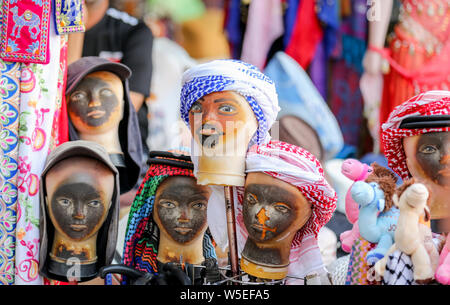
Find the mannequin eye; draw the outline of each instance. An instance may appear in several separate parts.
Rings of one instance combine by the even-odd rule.
[[[106,97],[113,96],[114,94],[112,90],[107,88],[108,89],[103,89],[100,91],[100,95]]]
[[[58,204],[60,204],[62,206],[66,207],[70,205],[71,203],[71,201],[69,199],[65,198],[61,198],[57,200]]]
[[[435,153],[438,149],[437,147],[433,145],[425,144],[426,145],[422,145],[419,149],[419,150],[421,153],[430,154]]]
[[[94,201],[90,201],[88,204],[88,206],[96,208],[100,206],[101,204],[99,200],[92,200]]]
[[[195,209],[202,210],[206,209],[206,205],[207,206],[205,202],[201,201],[202,202],[197,202],[193,204],[192,205],[193,208]]]
[[[223,104],[219,106],[219,110],[224,113],[229,114],[233,113],[237,110],[236,109],[234,106],[227,104]]]
[[[202,106],[200,102],[195,102],[192,106],[190,110],[190,112],[197,113],[201,113],[202,111]]]
[[[86,93],[85,93],[81,91],[78,91],[74,92],[71,96],[71,100],[75,102],[83,100],[87,98],[87,97]]]
[[[254,195],[250,193],[249,192],[246,196],[246,200],[248,204],[256,204],[257,202],[257,197]]]
[[[167,208],[171,209],[176,207],[175,203],[168,201],[161,201],[160,200],[159,205],[165,208]]]
[[[283,203],[276,203],[274,206],[275,209],[280,212],[284,214],[289,212],[292,209],[289,206]]]

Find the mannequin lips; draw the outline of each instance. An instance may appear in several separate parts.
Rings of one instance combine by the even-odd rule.
[[[83,224],[71,224],[70,226],[72,230],[77,231],[82,231],[88,228],[87,227],[87,226]]]
[[[202,142],[202,146],[209,148],[213,148],[218,144],[219,140],[220,137],[224,135],[224,133],[217,130],[219,129],[214,126],[214,125],[209,124],[205,124],[203,125],[197,129],[197,135],[201,142]]]
[[[183,227],[177,227],[173,229],[175,230],[175,231],[183,235],[187,234],[193,230],[191,228]]]
[[[90,111],[87,115],[87,117],[91,117],[95,119],[96,119],[100,118],[104,116],[106,112],[101,110],[92,110],[94,111]]]
[[[438,174],[439,174],[445,177],[450,177],[450,168],[446,168],[444,169],[439,171]]]

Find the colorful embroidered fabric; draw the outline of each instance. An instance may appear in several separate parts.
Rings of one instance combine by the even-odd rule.
[[[42,278],[38,273],[39,239],[39,188],[40,178],[50,147],[50,140],[57,96],[58,74],[54,71],[59,71],[60,63],[60,51],[61,45],[60,38],[51,26],[49,41],[52,54],[48,65],[30,64],[22,64],[20,89],[21,93],[20,102],[18,165],[19,170],[17,183],[18,195],[15,260],[16,264],[16,273],[15,284],[42,284]]]
[[[2,11],[1,9],[2,18],[0,56],[3,60],[19,62],[48,64],[50,56],[49,51],[49,24],[51,13],[51,0],[5,0],[2,4]]]
[[[258,122],[258,129],[250,144],[258,144],[266,142],[270,139],[269,130],[276,119],[279,110],[278,101],[275,85],[271,79],[259,71],[258,68],[250,64],[237,60],[226,60],[220,59],[198,65],[188,70],[183,74],[181,96],[181,104],[180,108],[181,116],[185,123],[189,126],[189,111],[193,103],[203,96],[213,92],[230,91],[234,91],[244,96],[247,100],[255,115]]]
[[[15,268],[14,260],[15,256],[17,201],[17,174],[18,165],[17,161],[18,149],[19,104],[20,96],[20,63],[5,62],[0,59],[0,163],[0,284],[14,284]]]
[[[173,166],[158,164],[151,164],[139,188],[130,210],[125,237],[122,263],[138,270],[158,275],[157,258],[159,239],[159,230],[153,219],[152,213],[156,192],[159,186],[167,177],[174,176],[181,176],[194,177],[192,170]],[[203,253],[205,258],[216,258],[215,251],[209,236],[206,233],[203,242]],[[127,280],[124,276],[122,284],[127,284]]]
[[[83,32],[85,31],[83,10],[82,7],[82,0],[55,0],[55,17],[56,33],[60,35],[66,33]]]
[[[371,271],[366,261],[366,256],[368,252],[376,246],[376,244],[371,243],[359,236],[354,242],[350,256],[345,285],[372,285],[376,282],[370,278]]]
[[[407,166],[405,153],[403,149],[402,138],[432,132],[439,132],[450,131],[450,127],[419,128],[413,129],[400,129],[399,126],[403,120],[411,116],[444,115],[450,115],[450,91],[428,91],[428,92],[420,94],[411,98],[402,104],[398,106],[393,110],[388,119],[382,126],[382,143],[385,155],[388,160],[389,167],[399,175],[403,179],[407,179],[411,176]]]

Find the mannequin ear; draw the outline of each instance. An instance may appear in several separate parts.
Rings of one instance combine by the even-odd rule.
[[[378,211],[380,211],[384,210],[385,206],[385,199],[379,199],[377,203],[377,207]]]

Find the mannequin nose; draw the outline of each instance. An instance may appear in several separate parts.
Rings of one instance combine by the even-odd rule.
[[[73,216],[73,218],[81,220],[85,218],[85,214],[84,214],[82,205],[80,204],[75,204],[75,205],[74,209],[75,208]]]
[[[191,219],[189,209],[182,209],[180,217],[178,219],[179,222],[182,223],[186,223],[190,222]]]
[[[90,100],[89,104],[87,105],[90,107],[96,107],[101,105],[101,104],[98,98],[94,97],[93,96]]]
[[[443,164],[450,165],[450,152],[447,151],[445,155],[441,158],[440,163]]]
[[[266,221],[270,219],[270,218],[267,214],[267,212],[265,208],[261,208],[257,214],[255,216],[259,223],[260,224],[264,226]]]

